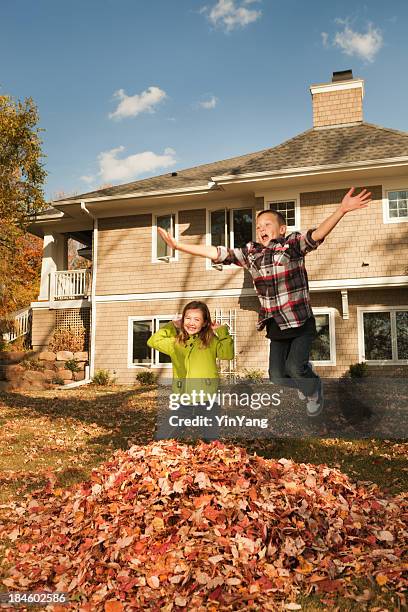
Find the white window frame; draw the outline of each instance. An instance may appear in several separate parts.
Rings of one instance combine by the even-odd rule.
[[[395,217],[397,218],[391,218],[389,212],[389,198],[388,194],[391,192],[400,191],[404,191],[408,192],[408,186],[403,188],[389,188],[383,189],[383,220],[384,224],[401,223],[408,222],[408,216],[405,218]]]
[[[336,309],[329,307],[314,307],[312,309],[314,315],[327,314],[329,315],[329,326],[330,348],[330,356],[331,356],[329,360],[311,360],[311,364],[318,366],[336,366],[337,362],[336,349],[336,340],[335,325]]]
[[[152,323],[153,333],[159,329],[158,321],[167,320],[173,320],[175,315],[174,313],[167,315],[149,315],[143,316],[141,315],[128,317],[128,369],[151,369],[172,368],[172,363],[159,363],[159,351],[155,349],[152,349],[152,359],[150,363],[136,364],[132,362],[133,352],[133,321],[151,321]]]
[[[174,225],[175,225],[173,234],[176,240],[178,240],[179,234],[179,230],[178,211],[172,211],[164,210],[157,214],[152,214],[152,263],[162,263],[179,262],[179,257],[178,250],[174,250],[174,255],[170,257],[157,258],[157,218],[164,216],[170,216],[174,215]]]
[[[380,305],[376,306],[371,306],[357,307],[358,337],[358,344],[359,362],[363,361],[368,364],[377,365],[408,365],[408,359],[394,359],[397,352],[396,318],[396,311],[408,311],[408,305],[389,306]],[[363,316],[365,312],[389,312],[391,316],[391,341],[393,358],[390,360],[371,360],[365,359],[364,331]]]
[[[233,212],[237,210],[244,210],[249,209],[252,213],[252,241],[255,241],[256,230],[255,225],[256,212],[252,204],[248,205],[243,204],[230,207],[227,205],[223,206],[222,204],[212,207],[206,209],[206,245],[211,246],[211,213],[217,211],[221,210],[224,208],[229,214],[230,225],[229,240],[231,248],[234,248]],[[227,268],[237,269],[241,269],[241,267],[234,264],[223,266],[223,264],[213,264],[209,258],[206,258],[206,270],[215,270],[220,271]]]
[[[295,224],[291,226],[287,225],[287,231],[288,233],[296,231],[300,231],[300,208],[299,197],[286,197],[272,200],[268,198],[264,200],[264,210],[271,210],[271,205],[276,204],[290,202],[295,202]]]

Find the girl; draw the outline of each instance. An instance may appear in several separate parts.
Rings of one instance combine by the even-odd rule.
[[[192,301],[184,307],[181,319],[173,321],[165,325],[149,338],[147,342],[148,346],[170,356],[173,368],[173,378],[172,391],[177,394],[190,394],[194,391],[197,393],[204,392],[204,398],[215,393],[218,389],[219,375],[217,368],[216,358],[230,360],[234,358],[234,344],[227,325],[221,325],[211,322],[211,316],[207,305],[200,301]],[[184,417],[187,408],[189,417],[197,413],[197,409],[204,408],[203,404],[194,406],[190,403],[182,410]],[[214,426],[214,409],[211,416]],[[178,417],[182,411],[178,411]]]

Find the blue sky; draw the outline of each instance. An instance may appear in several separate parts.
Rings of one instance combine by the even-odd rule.
[[[381,2],[278,0],[47,0],[2,0],[0,28],[0,92],[21,99],[31,96],[38,105],[47,172],[46,199],[63,194],[82,193],[102,186],[122,183],[268,148],[312,127],[310,84],[330,81],[332,72],[352,68],[354,76],[365,79],[364,120],[408,132],[407,22],[408,1]]]

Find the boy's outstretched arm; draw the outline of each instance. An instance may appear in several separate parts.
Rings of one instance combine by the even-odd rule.
[[[212,259],[216,259],[218,252],[216,247],[211,245],[195,245],[185,244],[177,242],[171,234],[167,231],[160,227],[157,228],[160,235],[169,247],[175,250],[179,250],[190,254],[208,258]]]
[[[366,208],[371,200],[371,193],[364,189],[356,196],[352,195],[355,189],[353,186],[344,197],[338,209],[323,221],[311,235],[312,239],[316,241],[324,239],[333,229],[346,213],[355,210]]]

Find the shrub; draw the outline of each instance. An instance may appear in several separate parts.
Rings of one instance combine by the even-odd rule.
[[[51,381],[52,383],[53,384],[64,385],[64,380],[61,376],[57,375],[53,377]]]
[[[85,328],[83,327],[79,329],[72,329],[71,327],[68,329],[56,329],[53,334],[52,338],[48,345],[48,349],[53,352],[63,351],[65,350],[75,352],[84,351],[85,345]]]
[[[351,364],[349,368],[349,373],[352,378],[362,378],[368,375],[368,364],[365,362],[358,362],[360,363]]]
[[[137,372],[136,379],[143,385],[150,385],[155,384],[157,380],[157,375],[152,372],[148,370],[145,370],[138,373]]]
[[[65,362],[65,369],[72,371],[74,373],[76,373],[80,371],[80,367],[78,365],[79,361],[74,358],[70,359]]]
[[[0,351],[26,351],[28,347],[27,336],[20,336],[14,340],[10,342],[6,340],[3,336],[1,329],[0,330]]]
[[[5,352],[14,351],[24,351],[27,349],[23,345],[20,340],[20,338],[12,342],[10,342],[6,340],[0,335],[0,351],[7,351]]]
[[[249,369],[244,369],[240,375],[240,379],[246,382],[250,382],[259,383],[263,381],[265,377],[264,373],[262,370],[256,369],[251,370]]]
[[[19,364],[27,370],[39,371],[43,371],[46,369],[46,365],[34,359],[26,358],[24,358]]]
[[[96,371],[92,379],[92,382],[97,385],[105,386],[113,384],[115,382],[116,378],[111,377],[109,370],[103,369],[101,369]]]

